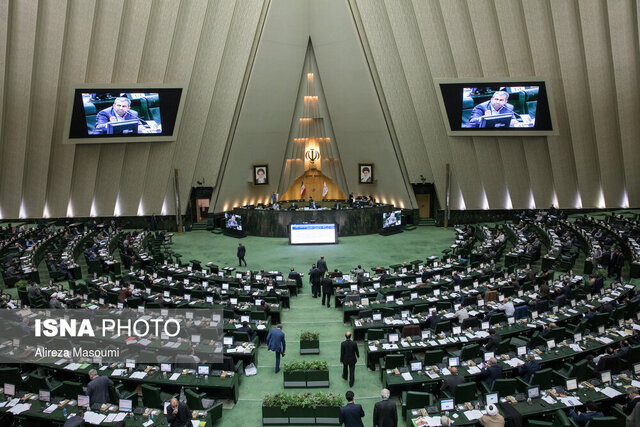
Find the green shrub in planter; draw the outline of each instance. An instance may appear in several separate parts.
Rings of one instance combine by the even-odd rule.
[[[263,424],[321,424],[338,425],[339,409],[343,402],[342,397],[336,396],[330,393],[318,392],[320,393],[304,393],[296,395],[292,395],[284,393],[280,393],[273,395],[268,395],[264,397],[262,408],[263,418]]]
[[[300,335],[300,354],[319,354],[319,333],[315,331],[302,331]]]

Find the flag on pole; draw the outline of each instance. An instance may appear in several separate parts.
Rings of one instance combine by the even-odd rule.
[[[328,188],[326,182],[326,180],[323,184],[323,188],[322,197],[325,198],[328,193]]]
[[[300,194],[300,195],[301,200],[304,196],[306,192],[306,188],[304,184],[304,182],[301,183]]]

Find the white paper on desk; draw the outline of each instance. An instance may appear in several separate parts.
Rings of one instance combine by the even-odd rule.
[[[104,421],[106,423],[114,422],[115,418],[117,414],[116,413],[112,413],[108,415],[107,416]]]
[[[444,368],[441,370],[442,374],[443,375],[448,376],[446,375],[451,375],[450,369],[449,371],[448,368]]]
[[[582,405],[582,402],[576,397],[563,397],[565,398],[560,398],[560,401],[568,407],[572,407]]]
[[[613,340],[607,337],[598,337],[600,338],[596,338],[596,340],[602,342],[604,344],[609,344],[614,341]]]
[[[467,343],[469,340],[465,337],[461,337],[463,336],[459,337],[460,342]]]
[[[377,347],[375,345],[371,345],[370,347],[369,345],[369,351],[373,352],[377,350]]]
[[[19,400],[19,398],[13,398],[8,402],[7,407],[12,407],[18,404]]]
[[[578,352],[582,352],[582,348],[577,344],[570,344],[570,347],[573,351]]]
[[[553,397],[549,396],[545,396],[541,399],[547,403],[551,404],[555,404],[556,402],[556,401]]]
[[[43,412],[44,413],[49,414],[53,412],[57,407],[59,405],[53,404],[52,404],[46,408]]]
[[[143,346],[147,346],[152,343],[151,342],[149,339],[144,338],[139,341],[140,346],[141,345]]]
[[[155,422],[152,420],[150,420],[144,423],[143,424],[144,427],[152,426],[151,425]]]
[[[635,387],[640,387],[640,381],[634,380],[632,380],[631,385]]]
[[[174,373],[174,375],[173,373],[169,379],[170,381],[174,381],[178,379],[180,377],[180,373]]]
[[[357,327],[361,327],[362,325],[362,323],[361,322],[356,320],[357,321],[354,321],[355,326]]]
[[[442,345],[446,345],[448,342],[448,340],[444,339],[440,339],[439,341],[438,339],[438,343]]]
[[[80,363],[71,363],[64,367],[64,369],[74,371],[78,369],[81,365]]]
[[[7,405],[8,401],[4,401],[0,403],[0,408],[1,408]]]
[[[116,422],[124,420],[127,414],[128,413],[122,412],[118,412],[120,413],[115,414],[115,417],[114,422]]]
[[[132,373],[129,378],[134,379],[140,379],[144,378],[147,374],[146,372],[142,371],[137,371],[133,373]]]
[[[470,310],[468,314],[471,316],[475,316],[480,313],[474,310]]]
[[[481,372],[480,368],[479,368],[476,366],[472,366],[468,368],[468,372],[471,374],[476,374]]]
[[[7,411],[17,415],[30,409],[31,405],[30,403],[24,403],[16,405],[9,410]]]
[[[262,330],[266,329],[266,325],[262,324],[258,324],[257,327],[258,330]]]
[[[61,365],[67,362],[67,360],[65,359],[61,359],[57,361],[53,364],[60,366],[58,365]]]
[[[99,371],[102,371],[108,369],[109,366],[107,365],[105,365],[101,367],[100,366]]]
[[[408,343],[404,341],[401,342],[402,347],[409,347],[409,343]]]
[[[192,426],[193,427],[199,427],[200,423],[200,420],[191,420]]]
[[[435,379],[440,378],[439,374],[438,374],[434,372],[428,372],[427,374],[431,379]]]
[[[468,420],[472,421],[473,420],[480,419],[483,415],[481,411],[479,410],[468,410],[464,412],[464,413]]]
[[[627,333],[623,330],[619,330],[615,332],[620,335],[622,337],[628,336],[627,335]]]
[[[123,376],[125,374],[126,370],[124,369],[116,369],[112,372],[111,376]]]
[[[403,373],[402,374],[402,378],[406,381],[412,381],[413,379],[411,373],[407,372]]]
[[[514,359],[507,360],[503,362],[505,363],[512,367],[516,367],[520,364],[524,364],[525,363],[521,360],[517,358],[512,358]]]
[[[636,330],[640,330],[640,325],[634,323],[632,326],[632,328]]]
[[[622,394],[623,393],[619,392],[611,387],[609,387],[609,386],[605,388],[600,390],[600,392],[610,398],[613,398]]]
[[[433,346],[437,346],[439,344],[434,340],[430,340],[429,343],[429,345]]]

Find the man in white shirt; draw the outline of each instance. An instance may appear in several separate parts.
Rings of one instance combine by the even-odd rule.
[[[511,317],[513,316],[515,312],[515,308],[513,303],[510,298],[506,298],[503,304],[499,304],[497,308],[499,310],[503,310],[507,317]]]
[[[467,310],[464,306],[460,305],[456,305],[456,311],[454,315],[457,319],[459,323],[461,323],[465,320],[469,318],[469,315]]]

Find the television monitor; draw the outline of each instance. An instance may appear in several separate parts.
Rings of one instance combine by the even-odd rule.
[[[573,379],[567,379],[566,382],[566,390],[569,391],[576,390],[578,387],[578,383],[576,378],[571,378]]]
[[[378,312],[379,313],[373,313],[372,318],[373,321],[381,321],[382,319],[382,314]]]
[[[422,369],[422,362],[420,361],[411,361],[410,364],[410,371],[421,371]]]
[[[223,345],[228,346],[232,346],[233,344],[233,337],[229,337],[225,336],[223,339]]]
[[[255,300],[255,304],[256,306],[260,306],[262,305],[262,301],[264,300],[261,299],[257,299]]]
[[[161,368],[161,372],[172,372],[172,368],[171,363],[161,363],[160,368]]]
[[[519,356],[523,356],[527,354],[527,350],[526,346],[521,346],[517,347],[517,355]]]
[[[136,363],[135,359],[126,359],[125,362],[125,366],[126,368],[135,369],[136,365]]]
[[[553,116],[548,99],[547,82],[543,80],[511,79],[474,79],[436,79],[440,89],[437,94],[449,136],[497,136],[552,135],[557,134],[553,127]]]
[[[490,329],[490,323],[488,322],[482,322],[481,324],[481,328],[482,330],[486,330]]]
[[[132,400],[128,399],[119,399],[119,403],[118,405],[119,411],[126,412],[131,412],[132,410]]]
[[[210,366],[205,364],[201,364],[197,366],[197,371],[199,375],[209,375],[210,371]]]
[[[333,223],[309,223],[305,224],[290,224],[289,229],[289,245],[310,244],[334,244],[338,243],[338,233],[337,224]]]
[[[243,322],[250,322],[250,316],[246,315],[242,315],[240,319],[242,323]]]
[[[397,333],[391,333],[388,335],[388,339],[390,343],[394,343],[399,341],[399,334]]]
[[[164,291],[163,292],[163,297],[166,298],[170,298],[170,291],[166,290]]]
[[[80,407],[89,408],[90,404],[90,401],[89,396],[85,395],[77,395],[77,406]]]
[[[497,404],[499,400],[498,397],[499,399],[498,393],[490,393],[485,395],[485,401],[487,406],[491,404]]]
[[[229,300],[230,304],[235,305],[239,304],[238,303],[238,299],[236,298],[230,298]]]
[[[421,333],[421,336],[424,341],[424,339],[428,339],[432,336],[431,335],[430,331],[426,330],[427,331],[423,330]]]
[[[38,400],[45,402],[50,402],[50,400],[51,394],[49,390],[45,390],[41,389],[40,388],[38,396]]]
[[[452,411],[454,408],[454,400],[452,399],[442,399],[440,403],[441,403],[440,408],[441,406],[441,412]]]
[[[459,366],[459,357],[449,357],[448,359],[448,363],[449,367],[455,367]]]
[[[530,399],[534,399],[539,397],[540,395],[540,387],[538,386],[531,386],[533,387],[528,387],[527,392],[527,397]]]
[[[201,339],[201,336],[197,334],[193,334],[195,335],[191,335],[191,342],[195,344],[196,344],[200,343]]]
[[[401,317],[404,319],[408,318],[409,316],[410,318],[410,311],[408,310],[404,310],[402,311],[401,312]]]
[[[183,107],[183,100],[186,88],[173,85],[155,85],[139,84],[119,85],[102,85],[85,86],[73,88],[73,99],[69,104],[66,125],[65,143],[71,144],[90,143],[159,142],[176,140]]]
[[[453,326],[452,329],[452,333],[455,335],[459,335],[461,332],[461,326]]]
[[[555,340],[548,340],[547,342],[547,346],[549,350],[554,349],[556,347]]]
[[[242,216],[240,215],[233,214],[229,213],[225,213],[225,228],[227,229],[241,231],[243,230],[242,221]]]
[[[8,383],[4,383],[3,392],[5,396],[14,396],[15,394],[15,385],[13,384]]]
[[[612,379],[611,371],[604,371],[600,373],[601,381],[603,383],[611,383]]]
[[[637,363],[633,365],[634,374],[636,375],[640,375],[640,363]]]
[[[382,213],[382,220],[383,224],[382,227],[383,229],[395,227],[400,226],[402,222],[402,214],[401,210],[394,210],[396,211],[386,212]]]
[[[575,333],[574,336],[574,342],[577,342],[575,343],[582,341],[582,334],[580,333]]]
[[[495,356],[494,352],[485,352],[484,355],[484,360],[486,361],[488,361]]]

